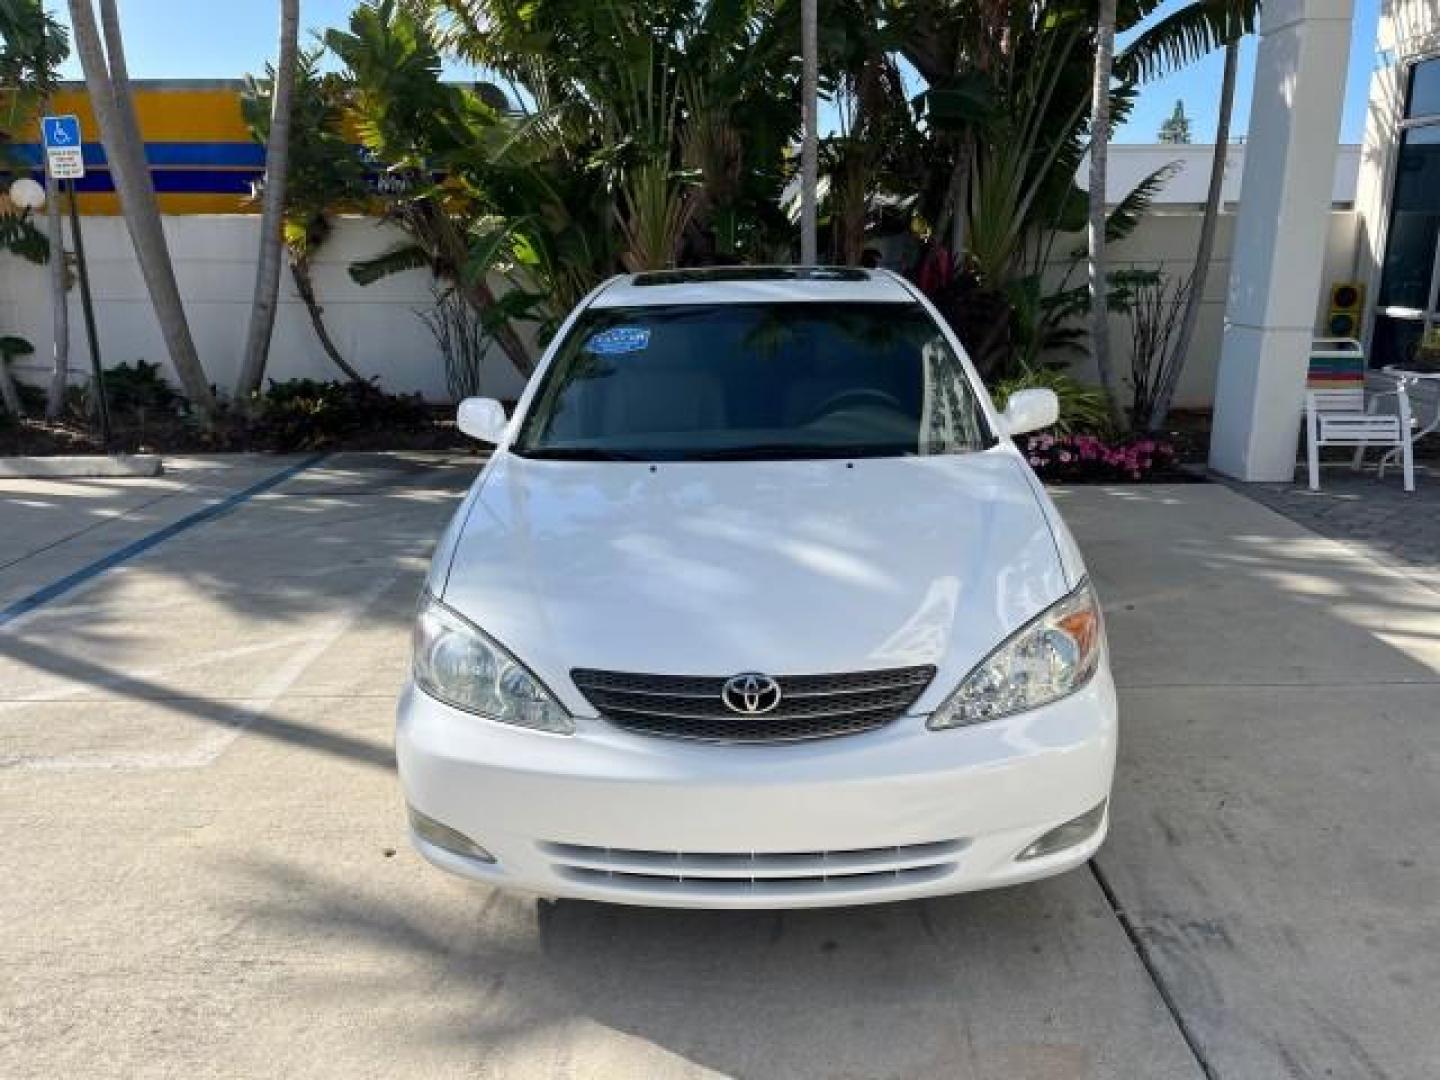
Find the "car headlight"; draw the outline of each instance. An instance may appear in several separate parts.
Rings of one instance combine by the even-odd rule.
[[[555,733],[571,734],[574,730],[573,720],[548,690],[517,660],[475,626],[426,592],[421,601],[414,630],[413,672],[416,685],[427,694],[451,706],[502,722]]]
[[[928,727],[938,730],[984,722],[1042,706],[1069,695],[1087,684],[1097,669],[1103,647],[1103,629],[1100,605],[1087,579],[1065,597],[1014,633],[980,663],[929,719]]]

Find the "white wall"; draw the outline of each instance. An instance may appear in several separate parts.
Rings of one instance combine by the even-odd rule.
[[[1219,217],[1214,253],[1208,273],[1200,320],[1174,403],[1181,407],[1208,407],[1212,402],[1221,344],[1236,216],[1225,212]],[[1191,273],[1203,215],[1199,211],[1159,210],[1146,217],[1131,237],[1109,249],[1112,271],[1135,266],[1157,270],[1178,278]],[[1353,278],[1358,215],[1346,209],[1331,211],[1322,282],[1328,284]],[[1118,373],[1122,379],[1128,376],[1130,361],[1130,325],[1125,316],[1116,314],[1111,317],[1111,342]],[[1088,357],[1077,356],[1072,369],[1077,376],[1093,381],[1098,378]],[[1320,324],[1324,309],[1325,295],[1316,296],[1316,325]],[[1077,234],[1073,244],[1057,243],[1059,252],[1084,242]],[[1083,266],[1071,284],[1083,284]]]
[[[430,279],[425,271],[411,271],[362,288],[349,279],[346,268],[353,259],[378,252],[400,239],[399,231],[370,219],[345,218],[319,253],[313,275],[329,328],[345,356],[365,375],[378,375],[385,390],[421,393],[437,401],[447,397],[443,362],[429,332],[414,312],[431,306]],[[166,217],[165,225],[193,332],[210,380],[228,394],[238,368],[248,320],[258,219],[247,216]],[[166,363],[166,352],[121,218],[91,217],[84,222],[104,358],[108,365],[142,359]],[[43,383],[53,346],[47,271],[0,254],[0,333],[17,333],[34,343],[37,353],[16,367],[21,378]],[[1176,400],[1180,406],[1202,407],[1210,405],[1221,338],[1235,217],[1222,214],[1198,332]],[[1155,266],[1170,274],[1188,274],[1199,235],[1201,213],[1191,209],[1160,208],[1147,217],[1133,236],[1112,249],[1113,266]],[[341,378],[322,351],[286,272],[282,277],[282,295],[268,377]],[[1358,214],[1338,209],[1331,214],[1324,283],[1353,277]],[[524,382],[496,349],[492,352],[486,394],[516,397]],[[72,367],[82,379],[88,368],[77,289],[71,289]],[[1129,325],[1118,315],[1112,321],[1112,339],[1121,375],[1128,371]],[[1057,242],[1056,252],[1066,252],[1083,241],[1079,236]],[[1095,377],[1085,358],[1077,357],[1077,375]],[[1316,296],[1318,324],[1323,297]]]
[[[1133,188],[1152,173],[1170,163],[1181,166],[1156,197],[1156,206],[1190,205],[1202,207],[1206,199],[1215,146],[1197,143],[1180,145],[1162,144],[1111,144],[1107,158],[1107,201],[1113,204],[1124,198]],[[1362,148],[1352,143],[1339,146],[1332,190],[1332,202],[1338,206],[1349,206],[1356,200],[1357,176],[1361,168]],[[1233,142],[1227,149],[1221,199],[1228,205],[1238,201],[1245,156],[1245,144]],[[1088,186],[1088,155],[1077,173],[1077,183],[1082,189]]]
[[[395,228],[368,218],[342,218],[314,261],[313,277],[329,330],[345,358],[365,376],[379,375],[382,388],[394,392],[420,392],[437,401],[447,397],[444,363],[430,333],[415,312],[432,307],[430,274],[413,270],[361,288],[349,279],[346,266],[357,258],[378,253],[403,238]],[[243,350],[253,292],[259,221],[257,216],[197,215],[165,217],[164,225],[183,300],[203,364],[212,383],[228,394],[234,383]],[[161,362],[174,378],[122,218],[88,216],[83,223],[102,353],[107,366],[142,359]],[[0,258],[0,333],[17,333],[33,343],[37,353],[14,367],[19,378],[41,383],[49,369],[53,345],[48,271],[3,254]],[[281,298],[267,376],[279,380],[299,377],[344,378],[322,351],[287,269],[282,272]],[[497,348],[491,352],[485,393],[515,398],[524,383]],[[77,285],[70,290],[71,368],[82,378],[89,366]]]

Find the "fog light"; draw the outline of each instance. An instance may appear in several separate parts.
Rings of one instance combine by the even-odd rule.
[[[494,856],[463,834],[407,806],[410,826],[414,833],[423,840],[453,854],[489,863],[496,862]]]
[[[1025,848],[1017,857],[1017,861],[1029,860],[1053,854],[1077,845],[1091,838],[1104,822],[1107,800],[1103,802],[1081,815],[1049,831]]]

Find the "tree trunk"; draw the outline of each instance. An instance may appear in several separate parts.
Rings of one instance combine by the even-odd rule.
[[[1165,380],[1158,389],[1146,426],[1150,433],[1157,433],[1165,423],[1198,324],[1218,223],[1237,77],[1239,40],[1238,36],[1226,44],[1216,137],[1201,231],[1185,309],[1171,362],[1165,373]]]
[[[962,134],[956,156],[956,161],[950,187],[953,201],[953,217],[950,224],[951,239],[950,250],[957,258],[963,253],[966,240],[970,185],[975,146],[973,134],[968,131]]]
[[[536,364],[519,335],[507,321],[488,329],[496,342],[519,373],[527,378],[534,372]],[[483,280],[473,281],[460,280],[461,288],[470,303],[481,313],[492,311],[498,304],[497,298],[487,282]]]
[[[234,393],[235,400],[243,404],[261,386],[272,338],[278,302],[293,96],[297,62],[299,11],[299,0],[281,0],[278,57],[272,94],[272,110],[268,137],[259,248],[253,300],[245,350]]]
[[[467,301],[483,316],[492,313],[498,305],[497,298],[482,274],[473,278],[464,270],[469,255],[465,238],[442,207],[430,200],[415,208],[408,225],[413,234],[426,238],[424,242],[448,266],[455,269],[446,277],[455,283]],[[500,321],[487,330],[520,374],[527,377],[534,373],[535,363],[520,336],[508,321]]]
[[[46,416],[53,421],[62,414],[68,381],[69,355],[69,332],[67,275],[61,205],[60,182],[49,179],[46,206],[47,229],[50,241],[50,257],[48,265],[52,306],[53,341],[52,372],[47,392]]]
[[[118,21],[115,0],[100,0],[105,43],[103,47],[90,0],[69,0],[73,39],[82,65],[92,107],[98,121],[109,165],[135,251],[170,358],[191,406],[203,423],[210,423],[216,403],[189,329],[170,258],[133,107]]]
[[[297,291],[305,306],[317,338],[330,360],[351,380],[358,383],[368,385],[367,381],[345,360],[331,337],[323,320],[323,310],[317,301],[308,265],[293,259],[290,264],[292,277]]]
[[[818,29],[817,0],[801,0],[802,65],[802,98],[803,126],[801,152],[801,242],[800,261],[803,266],[815,265],[817,258],[818,142]]]
[[[1089,173],[1088,272],[1090,339],[1092,352],[1113,421],[1120,427],[1124,427],[1124,415],[1121,409],[1109,350],[1108,303],[1108,278],[1105,246],[1106,202],[1106,171],[1110,121],[1110,94],[1116,14],[1116,0],[1100,0],[1096,37],[1096,55],[1092,93],[1090,164]]]

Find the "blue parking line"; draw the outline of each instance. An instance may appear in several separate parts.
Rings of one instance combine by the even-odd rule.
[[[194,512],[107,555],[19,600],[0,610],[0,629],[22,615],[26,614],[59,597],[85,582],[147,551],[189,529],[221,516],[252,498],[281,484],[317,464],[328,455],[321,452],[269,476],[213,505]]]

